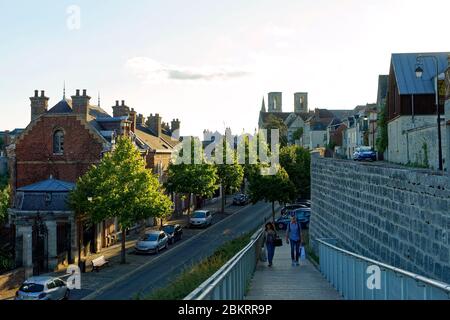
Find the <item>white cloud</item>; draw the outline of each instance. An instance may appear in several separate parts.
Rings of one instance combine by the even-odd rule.
[[[243,77],[248,75],[251,73],[244,68],[238,68],[227,66],[207,66],[197,67],[179,66],[162,63],[147,57],[133,57],[127,61],[124,67],[146,83],[160,83],[172,81],[201,81],[224,80]]]

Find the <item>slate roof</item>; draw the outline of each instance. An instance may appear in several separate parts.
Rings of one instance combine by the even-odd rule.
[[[54,179],[49,179],[47,180],[41,181],[34,184],[22,187],[17,189],[17,191],[22,192],[69,192],[75,188],[75,184],[73,183],[68,182]]]
[[[60,113],[72,113],[71,101],[69,101],[65,99],[63,99],[50,109],[47,113],[53,114]]]
[[[68,192],[53,193],[24,193],[18,192],[16,196],[16,200],[15,207],[16,210],[31,211],[72,211],[69,207],[67,202],[68,198]]]
[[[393,68],[395,77],[400,95],[413,94],[431,94],[435,93],[433,81],[436,72],[435,67],[436,69],[433,59],[429,58],[422,59],[423,77],[418,79],[415,74],[417,57],[420,53],[400,53],[398,54],[392,54],[391,61]],[[438,59],[438,69],[439,74],[445,72],[448,66],[448,58],[449,52],[441,52],[439,53],[426,53],[426,55],[435,55]]]

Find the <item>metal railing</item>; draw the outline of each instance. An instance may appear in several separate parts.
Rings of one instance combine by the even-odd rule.
[[[251,238],[250,243],[238,253],[213,275],[204,282],[196,289],[183,299],[185,300],[243,300],[249,283],[254,273],[262,245],[263,235],[263,229],[259,229]]]
[[[319,251],[320,271],[345,299],[352,300],[446,300],[450,299],[450,285],[445,283],[434,280],[364,257],[337,247],[334,239],[317,239]]]

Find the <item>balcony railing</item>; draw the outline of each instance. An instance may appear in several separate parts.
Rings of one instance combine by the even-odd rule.
[[[319,239],[318,242],[320,265],[320,269],[322,273],[327,279],[340,293],[345,299],[352,300],[446,300],[450,299],[450,285],[415,274],[356,254],[337,247],[334,239]]]
[[[260,229],[252,236],[249,244],[238,253],[213,275],[187,296],[183,300],[243,300],[248,286],[254,273],[262,245],[263,237],[263,229]]]

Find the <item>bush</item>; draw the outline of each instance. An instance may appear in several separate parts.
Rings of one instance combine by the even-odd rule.
[[[186,270],[180,275],[168,286],[157,290],[152,294],[144,298],[147,300],[181,300],[184,298],[210,277],[228,261],[248,244],[252,234],[250,233],[231,241],[218,248],[213,255],[203,260],[197,264]],[[138,299],[141,297],[135,297]]]

